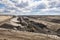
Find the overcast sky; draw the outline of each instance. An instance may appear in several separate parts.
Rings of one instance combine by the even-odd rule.
[[[19,15],[60,15],[60,0],[0,0],[0,14],[7,14],[14,15],[12,14]]]

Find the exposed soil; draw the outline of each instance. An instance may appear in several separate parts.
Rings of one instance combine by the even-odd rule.
[[[0,21],[0,36],[1,40],[60,40],[59,37],[60,39],[60,22],[59,24],[60,20],[59,18],[60,16],[18,16],[20,17],[16,16],[1,16]],[[2,20],[2,18],[3,18],[3,19]],[[22,32],[21,33],[21,31],[22,31]],[[48,35],[48,36],[47,37],[47,35]],[[5,36],[6,36],[6,37],[5,38]],[[52,36],[54,37],[51,37]]]

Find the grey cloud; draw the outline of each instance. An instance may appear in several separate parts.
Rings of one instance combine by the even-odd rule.
[[[49,3],[50,7],[51,8],[56,7],[56,2],[51,2]]]
[[[60,3],[59,2],[56,6],[57,8],[60,7]]]
[[[17,2],[13,0],[9,0],[12,1],[10,2],[17,3]]]
[[[6,10],[2,11],[5,13],[9,13],[11,11]]]
[[[22,8],[26,8],[24,7],[28,6],[28,2],[25,2],[24,4],[23,0],[20,4],[16,4],[16,7]]]
[[[45,12],[56,13],[60,13],[60,11],[58,10],[50,10]]]
[[[41,0],[32,0],[35,1],[43,1]]]
[[[46,7],[47,6],[43,3],[39,4],[36,8],[37,9],[45,9]]]

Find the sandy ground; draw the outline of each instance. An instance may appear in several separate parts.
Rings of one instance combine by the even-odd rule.
[[[2,29],[0,29],[0,40],[60,40],[60,37],[49,35],[38,33],[26,32],[25,32],[14,30]]]
[[[11,18],[11,16],[0,16],[0,22],[4,21]]]
[[[12,16],[0,16],[0,25],[1,25],[5,22],[12,18]]]
[[[15,30],[9,29],[0,28],[0,40],[60,40],[60,37],[59,37],[55,35],[50,35],[39,33],[35,33],[22,31]],[[13,17],[9,16],[0,16],[0,25],[7,21],[11,18]],[[60,27],[60,23],[59,25],[58,23],[47,22],[45,21],[42,23],[47,24],[49,23],[49,25],[54,24],[53,27],[54,25],[53,29],[55,26],[54,27],[55,23],[57,25],[58,24],[58,27]],[[39,22],[39,23],[43,21],[41,20],[39,20],[29,19],[35,21],[35,22]],[[51,25],[51,27],[52,27],[52,26]]]

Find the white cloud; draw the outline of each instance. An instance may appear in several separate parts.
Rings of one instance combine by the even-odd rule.
[[[37,14],[41,14],[41,13],[44,14],[45,11],[47,15],[47,13],[54,12],[55,13],[56,10],[56,13],[59,13],[59,9],[60,9],[60,0],[41,0],[39,1],[39,0],[36,0],[34,1],[34,0],[2,0],[2,1],[0,1],[0,3],[5,4],[6,7],[2,9],[0,9],[1,11],[0,12],[4,13],[4,12],[7,12],[7,13],[9,14],[9,13],[14,13],[15,14],[16,13],[17,14],[18,13],[18,14],[21,13],[21,14],[30,14],[30,13],[34,14],[35,13],[36,16]],[[3,11],[6,10],[6,11]],[[8,13],[8,12],[10,12]],[[52,11],[51,11],[52,10]]]
[[[2,13],[4,10],[5,9],[0,9],[0,13]]]

